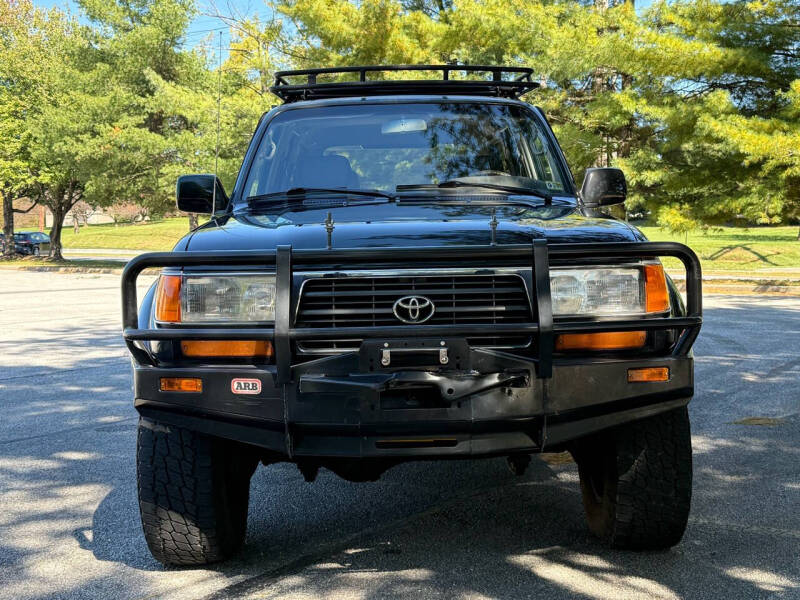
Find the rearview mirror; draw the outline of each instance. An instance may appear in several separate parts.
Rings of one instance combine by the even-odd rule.
[[[401,119],[387,122],[382,124],[381,129],[381,133],[385,135],[390,134],[418,132],[427,130],[427,124],[425,120],[416,118],[411,119]]]
[[[218,177],[211,174],[197,174],[178,177],[176,189],[176,199],[178,209],[185,212],[207,214],[214,214],[225,209],[228,203],[228,198]]]
[[[586,172],[580,193],[584,206],[591,207],[605,206],[624,203],[627,193],[627,186],[624,174],[619,168],[588,168]]]

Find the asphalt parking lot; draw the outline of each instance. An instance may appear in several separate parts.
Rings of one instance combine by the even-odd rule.
[[[584,524],[575,466],[561,454],[535,460],[524,477],[513,477],[502,460],[407,464],[389,471],[379,483],[353,485],[324,470],[314,484],[307,484],[292,465],[261,467],[253,478],[247,544],[238,558],[208,570],[166,570],[150,557],[141,534],[136,500],[134,454],[137,418],[132,407],[128,356],[120,337],[118,275],[39,273],[0,270],[0,599],[269,598],[659,598],[800,598],[800,297],[707,296],[705,326],[696,347],[696,395],[691,407],[695,461],[694,499],[689,528],[682,544],[668,552],[639,554],[611,551],[592,539]]]

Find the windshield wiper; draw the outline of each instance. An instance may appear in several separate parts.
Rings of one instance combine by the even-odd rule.
[[[351,195],[363,196],[377,198],[385,198],[391,201],[395,200],[395,195],[373,189],[326,188],[320,187],[296,187],[285,191],[275,192],[251,196],[247,198],[249,204],[259,203],[267,201],[278,200],[302,199],[307,196],[324,194]]]
[[[451,180],[436,184],[426,184],[398,185],[396,188],[398,192],[429,189],[455,188],[466,187],[473,187],[489,189],[506,192],[511,194],[530,195],[544,199],[547,205],[552,204],[552,194],[530,188],[518,186],[510,186],[498,184],[475,182],[466,182],[458,180]]]

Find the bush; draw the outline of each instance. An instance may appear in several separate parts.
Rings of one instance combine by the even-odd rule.
[[[657,219],[657,223],[660,228],[669,232],[674,235],[684,234],[685,241],[688,241],[688,233],[700,226],[699,222],[691,217],[691,213],[687,204],[665,206],[659,209]]]

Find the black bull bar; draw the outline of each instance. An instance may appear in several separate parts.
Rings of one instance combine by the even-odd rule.
[[[140,364],[156,365],[149,351],[137,345],[135,341],[222,340],[270,340],[274,344],[277,384],[290,382],[292,361],[291,342],[301,340],[324,340],[343,336],[367,338],[397,338],[450,336],[465,337],[484,334],[529,333],[536,339],[537,376],[541,378],[551,378],[555,334],[646,330],[674,330],[682,332],[672,349],[672,356],[686,356],[697,337],[702,321],[701,266],[695,253],[689,247],[673,242],[637,242],[548,244],[546,240],[533,240],[531,245],[358,248],[326,249],[294,249],[287,245],[268,250],[204,252],[172,252],[143,254],[128,262],[122,274],[122,293],[123,335],[130,352]],[[529,299],[535,320],[516,323],[460,325],[408,325],[372,327],[294,328],[291,322],[292,271],[297,264],[306,267],[323,266],[335,270],[378,262],[412,264],[416,261],[429,261],[436,258],[438,268],[472,260],[487,261],[487,266],[500,267],[505,262],[530,260],[534,289]],[[275,318],[274,327],[184,327],[140,329],[138,321],[136,279],[144,269],[153,267],[226,266],[271,266],[275,266],[276,282]],[[598,259],[643,259],[664,256],[681,259],[686,272],[687,316],[609,320],[588,319],[579,321],[553,322],[549,270],[551,261],[573,261],[575,265],[587,259],[596,265]]]

